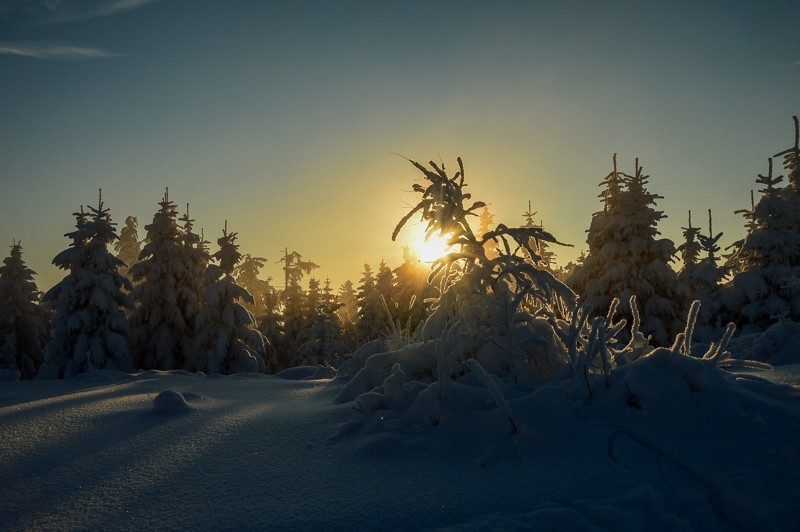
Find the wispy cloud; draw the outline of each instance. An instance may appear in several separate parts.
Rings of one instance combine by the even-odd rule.
[[[101,49],[64,43],[44,42],[0,42],[0,54],[50,60],[81,60],[100,59],[120,57],[120,54]]]
[[[0,4],[0,19],[12,19],[17,18],[35,25],[42,24],[46,25],[81,21],[114,15],[120,13],[136,10],[161,0],[3,0]]]

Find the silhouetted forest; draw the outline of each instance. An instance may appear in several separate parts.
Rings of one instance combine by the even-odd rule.
[[[408,223],[422,221],[430,237],[446,235],[450,250],[430,264],[423,262],[406,246],[402,264],[364,264],[360,278],[335,287],[313,260],[313,250],[282,249],[283,279],[261,277],[267,259],[239,251],[237,233],[222,227],[213,246],[196,228],[188,207],[181,212],[166,190],[149,225],[128,215],[119,231],[100,195],[96,205],[78,209],[67,247],[52,260],[65,273],[61,282],[42,294],[23,258],[23,245],[15,240],[0,272],[0,368],[7,379],[62,378],[101,368],[124,371],[181,369],[206,373],[277,372],[296,366],[318,366],[323,373],[376,353],[416,349],[439,361],[437,375],[486,371],[496,375],[539,380],[577,368],[598,371],[669,345],[691,356],[698,346],[707,355],[718,359],[734,332],[758,335],[777,323],[800,322],[800,125],[794,116],[794,143],[765,161],[765,172],[754,177],[759,192],[741,212],[744,228],[742,238],[723,251],[718,244],[722,234],[714,232],[712,213],[688,213],[683,243],[660,238],[658,196],[638,159],[623,172],[614,153],[587,234],[588,249],[576,262],[558,266],[555,261],[560,241],[535,220],[530,202],[519,224],[496,222],[484,201],[473,199],[467,191],[465,164],[459,159],[454,174],[442,164],[412,162],[422,179],[412,185],[419,202],[400,220],[391,238],[395,239]],[[776,158],[787,178],[774,169]]]

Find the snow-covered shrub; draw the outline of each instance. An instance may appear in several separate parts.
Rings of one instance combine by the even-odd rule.
[[[539,227],[510,227],[500,224],[493,230],[476,236],[467,220],[485,205],[478,200],[467,206],[470,196],[465,190],[464,167],[459,158],[459,171],[452,177],[432,161],[429,168],[411,161],[429,183],[425,187],[415,183],[414,190],[421,194],[421,201],[397,224],[393,238],[416,213],[427,225],[427,235],[446,234],[453,251],[433,263],[429,280],[440,279],[440,296],[432,304],[418,343],[408,337],[393,350],[373,354],[364,360],[345,363],[342,369],[351,378],[338,395],[337,402],[356,401],[358,410],[367,415],[376,409],[395,408],[402,404],[422,413],[411,418],[436,421],[437,401],[446,400],[454,394],[453,386],[464,379],[480,386],[489,382],[479,376],[490,375],[504,386],[527,386],[572,374],[567,349],[551,323],[577,305],[574,293],[550,273],[538,266],[537,241],[560,242]],[[497,251],[490,256],[485,252],[489,241]]]

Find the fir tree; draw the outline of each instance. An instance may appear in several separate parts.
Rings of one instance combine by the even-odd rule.
[[[800,276],[800,223],[797,198],[798,190],[792,185],[782,188],[777,186],[783,180],[783,176],[773,176],[772,159],[769,159],[769,170],[767,175],[759,175],[755,182],[766,187],[760,190],[762,196],[754,208],[748,224],[748,232],[731,261],[742,269],[733,278],[731,285],[723,295],[731,319],[735,320],[743,331],[762,331],[779,319],[800,320],[800,295],[796,281]]]
[[[534,260],[540,267],[552,272],[555,264],[555,253],[550,250],[547,240],[542,240],[531,238],[529,244],[531,248],[537,256]],[[537,228],[543,231],[543,223],[536,224],[534,217],[537,213],[532,211],[531,207],[531,203],[529,200],[527,211],[522,214],[525,221],[524,228]]]
[[[137,262],[141,251],[141,242],[138,236],[138,221],[136,217],[132,216],[128,216],[125,221],[125,227],[122,228],[119,238],[114,244],[117,258],[121,260],[125,265],[120,268],[120,272],[124,275],[128,277],[130,268]]]
[[[479,217],[478,235],[482,237],[483,235],[492,231],[492,225],[494,221],[494,217],[489,210],[488,206],[484,206]],[[494,240],[488,240],[484,245],[485,251],[487,258],[492,259],[498,257],[497,244]]]
[[[298,364],[297,351],[299,345],[298,335],[306,325],[308,317],[306,294],[301,285],[302,278],[320,266],[310,261],[304,261],[297,251],[290,252],[285,248],[283,257],[277,261],[283,263],[285,285],[281,297],[283,308],[283,323],[281,341],[278,348],[280,364],[284,367],[291,367]]]
[[[89,208],[90,213],[76,212],[76,231],[67,235],[73,241],[70,247],[55,257],[53,263],[60,268],[69,272],[65,278],[48,292],[44,298],[55,310],[53,321],[53,337],[46,347],[44,364],[39,374],[40,378],[63,378],[98,369],[133,370],[128,347],[129,329],[124,310],[132,307],[131,299],[123,292],[131,289],[130,282],[117,271],[124,264],[107,249],[118,238],[108,210],[100,200],[98,206]]]
[[[273,290],[270,284],[271,277],[264,281],[258,277],[260,270],[264,267],[267,262],[266,258],[253,256],[249,254],[243,254],[242,258],[234,271],[234,277],[237,283],[244,288],[253,296],[254,301],[253,305],[245,304],[246,308],[257,317],[266,314],[269,304],[271,293]]]
[[[340,355],[344,354],[346,349],[342,340],[342,331],[338,316],[336,312],[338,306],[333,295],[330,280],[326,278],[326,285],[320,290],[318,281],[312,279],[309,283],[309,289],[306,303],[309,308],[308,319],[304,327],[298,334],[297,365],[317,365],[326,364],[335,365]]]
[[[692,226],[691,210],[689,211],[688,222],[688,227],[683,228],[684,243],[676,249],[681,256],[683,266],[678,275],[680,280],[691,287],[694,277],[699,265],[701,249],[701,243],[699,242],[700,228]]]
[[[341,325],[343,341],[348,348],[355,349],[357,345],[358,302],[357,297],[352,281],[346,280],[340,287],[336,296],[337,302],[337,310],[338,320]]]
[[[39,303],[40,295],[33,277],[35,273],[23,261],[21,242],[14,241],[11,247],[11,252],[0,268],[0,370],[7,370],[12,378],[33,379],[37,373],[42,362],[42,354],[49,337],[49,322],[47,314]]]
[[[186,213],[178,219],[182,224],[180,229],[181,259],[183,263],[183,274],[178,281],[176,287],[177,303],[185,325],[180,343],[183,366],[188,369],[193,368],[196,355],[194,349],[194,342],[196,334],[194,328],[197,316],[204,306],[204,294],[206,287],[206,272],[210,259],[204,238],[194,232],[194,220],[190,218],[189,206],[187,202]]]
[[[397,318],[398,305],[396,299],[394,287],[394,278],[393,271],[390,269],[383,258],[379,265],[377,273],[375,277],[375,289],[383,298],[391,314],[393,323]]]
[[[283,257],[277,262],[284,262],[283,268],[285,277],[285,289],[294,283],[299,284],[304,275],[308,274],[313,270],[318,268],[318,265],[310,261],[303,261],[301,255],[295,251],[289,253],[287,248],[285,248]]]
[[[271,284],[272,278],[261,279],[258,274],[267,262],[266,258],[243,254],[241,260],[234,270],[234,277],[237,283],[248,291],[253,297],[253,305],[243,300],[242,304],[255,316],[258,330],[265,338],[266,351],[265,358],[268,373],[272,373],[280,369],[277,348],[281,343],[282,339],[283,327],[280,304],[280,293]]]
[[[656,345],[666,345],[684,326],[685,305],[689,295],[687,289],[669,265],[676,251],[673,242],[667,239],[658,239],[657,223],[666,216],[654,208],[657,199],[662,197],[647,191],[648,176],[643,174],[637,158],[633,175],[621,174],[617,169],[615,156],[613,171],[601,182],[606,188],[601,194],[605,210],[594,214],[588,236],[589,252],[582,266],[567,281],[581,296],[584,303],[591,304],[593,315],[605,315],[614,297],[622,301],[621,309],[631,323],[632,318],[627,303],[634,294],[642,308],[642,333],[651,334]]]
[[[292,367],[299,364],[297,349],[299,344],[298,336],[305,326],[308,315],[306,301],[306,293],[300,284],[298,279],[292,279],[282,294],[283,318],[283,327],[279,349],[279,361],[282,368]]]
[[[598,196],[603,201],[603,210],[593,213],[587,235],[588,253],[584,254],[567,277],[565,282],[578,294],[586,293],[588,281],[595,275],[600,274],[598,260],[594,257],[587,266],[587,260],[600,254],[605,245],[609,243],[610,236],[606,230],[611,215],[618,206],[622,190],[623,174],[617,170],[617,153],[612,157],[613,169],[599,184],[603,188]],[[606,307],[610,304],[612,297],[602,302]]]
[[[357,296],[359,311],[358,313],[359,319],[357,326],[357,336],[359,343],[365,343],[375,339],[379,338],[386,333],[388,325],[384,308],[380,298],[380,294],[377,289],[371,266],[365,262],[364,269]]]
[[[330,279],[327,275],[325,282],[321,291],[320,301],[323,306],[328,309],[334,312],[337,310],[339,306],[336,300],[336,296],[333,291],[333,287]]]
[[[132,295],[136,306],[130,318],[132,352],[136,368],[166,370],[185,369],[184,340],[190,336],[191,324],[187,323],[182,304],[187,296],[183,291],[187,278],[194,280],[195,272],[187,271],[183,237],[177,223],[176,205],[170,200],[167,189],[151,224],[145,226],[147,233],[145,245],[142,250],[139,261],[131,268],[130,273],[135,286]]]
[[[222,237],[217,240],[220,250],[212,256],[220,265],[210,265],[207,269],[207,288],[205,292],[205,307],[198,313],[195,328],[197,332],[194,347],[198,357],[192,369],[210,374],[229,374],[245,372],[266,372],[266,366],[263,356],[265,352],[264,337],[257,331],[254,317],[239,301],[253,302],[252,296],[234,281],[233,272],[241,257],[236,242],[237,233],[227,233],[227,222]]]
[[[718,264],[717,254],[720,250],[718,243],[722,236],[721,232],[715,235],[713,231],[711,209],[708,213],[708,235],[699,234],[698,237],[701,248],[705,255],[700,261],[694,275],[689,282],[692,298],[701,302],[701,307],[698,314],[695,330],[699,340],[709,341],[720,336],[722,324],[729,321],[723,321],[722,312],[721,285],[728,272],[726,266]]]

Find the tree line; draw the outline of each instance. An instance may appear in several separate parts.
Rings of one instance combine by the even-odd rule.
[[[298,365],[340,365],[349,354],[373,340],[389,349],[426,339],[425,329],[434,330],[445,301],[459,290],[497,289],[499,282],[510,284],[513,307],[536,319],[538,306],[554,290],[578,301],[589,317],[619,313],[654,346],[664,346],[682,330],[693,307],[693,339],[707,342],[723,333],[729,321],[745,332],[763,331],[779,320],[800,320],[800,127],[796,116],[794,145],[768,158],[767,172],[756,177],[760,198],[743,211],[746,234],[722,255],[709,211],[707,232],[689,219],[681,245],[660,237],[657,223],[666,216],[655,207],[660,196],[649,191],[649,180],[637,158],[632,173],[620,171],[614,154],[611,172],[600,182],[602,209],[593,214],[587,237],[588,250],[576,262],[556,267],[553,248],[561,243],[536,222],[529,202],[522,227],[497,226],[485,203],[476,201],[468,207],[469,194],[463,193],[463,169],[453,179],[431,162],[433,170],[414,163],[433,184],[427,189],[415,184],[424,199],[400,221],[392,239],[413,216],[420,215],[429,234],[448,235],[453,250],[431,265],[422,263],[405,247],[403,264],[393,269],[382,260],[376,271],[366,263],[358,285],[346,280],[338,289],[312,276],[318,266],[287,247],[282,253],[283,287],[258,276],[267,259],[240,253],[236,234],[224,227],[213,252],[202,231],[198,235],[188,209],[181,216],[167,189],[142,240],[138,233],[138,219],[129,216],[119,234],[103,201],[74,213],[75,229],[65,235],[71,243],[52,260],[66,274],[61,281],[42,295],[22,257],[22,243],[14,241],[0,271],[0,370],[6,378],[64,378],[95,369],[136,370],[183,370],[225,374],[249,371],[274,373]],[[490,275],[469,281],[472,261],[477,260]],[[781,157],[789,182],[773,171],[773,158]],[[479,225],[474,232],[467,217],[475,217]],[[456,299],[470,300],[466,292]]]

